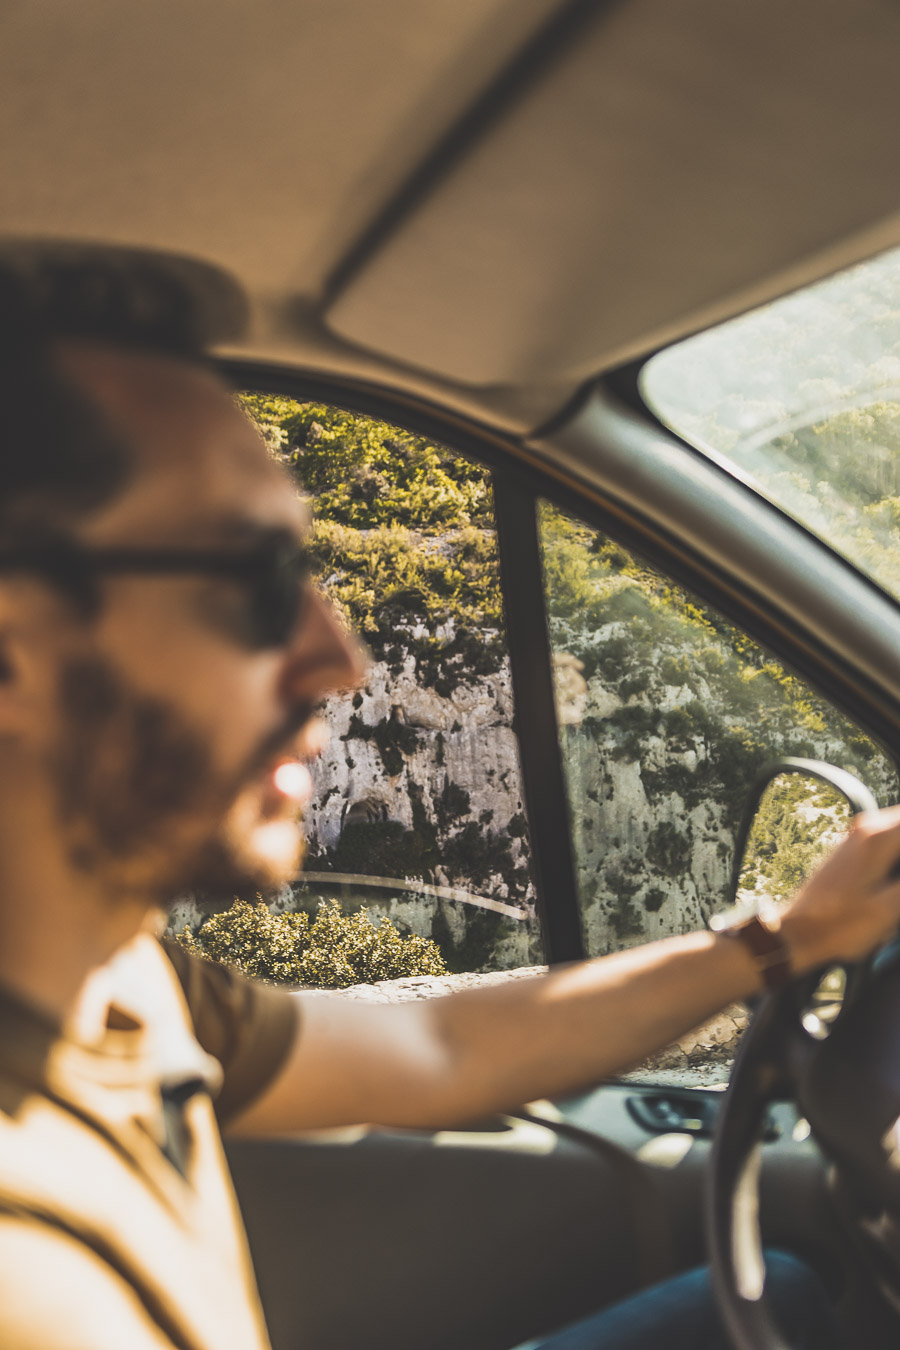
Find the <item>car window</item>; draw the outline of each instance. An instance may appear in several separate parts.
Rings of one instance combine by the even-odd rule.
[[[584,936],[589,954],[597,955],[703,926],[710,914],[727,904],[736,828],[754,778],[767,762],[784,755],[826,759],[859,775],[883,805],[897,800],[898,782],[894,766],[867,735],[721,615],[603,533],[543,501],[539,518],[559,727],[566,778]],[[645,1065],[640,1076],[699,1083],[724,1081],[745,1015],[735,1008]]]
[[[308,851],[302,875],[269,905],[272,914],[305,912],[312,924],[293,977],[303,983],[345,985],[410,974],[457,973],[527,966],[542,961],[530,868],[529,836],[521,785],[503,618],[490,472],[402,428],[332,406],[247,394],[244,405],[313,508],[312,548],[317,581],[346,623],[362,634],[372,657],[363,688],[329,698],[322,711],[331,728],[331,743],[314,765],[315,795],[307,820]],[[436,945],[439,962],[407,942],[405,957],[394,940],[362,960],[344,959],[384,918],[402,938],[420,938]],[[276,965],[261,959],[258,948],[271,939],[268,918],[243,911],[251,972],[266,976]],[[209,925],[205,941],[227,954],[230,937]],[[199,916],[186,914],[196,931]]]
[[[663,351],[647,363],[641,374],[641,394],[660,418],[686,440],[736,467],[777,504],[823,538],[896,597],[900,598],[900,250],[894,250]]]

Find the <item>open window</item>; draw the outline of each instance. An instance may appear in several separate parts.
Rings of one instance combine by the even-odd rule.
[[[330,744],[313,766],[315,796],[306,821],[308,850],[302,874],[268,906],[271,914],[305,913],[320,936],[295,972],[299,981],[343,986],[391,977],[508,969],[538,964],[543,957],[535,914],[528,825],[521,783],[489,471],[430,440],[390,424],[321,403],[301,403],[284,397],[246,394],[241,401],[310,504],[316,583],[367,645],[372,660],[361,688],[328,698],[322,711],[332,730]],[[381,954],[342,965],[335,955],[337,914],[362,924],[348,940],[367,934],[364,914],[379,931],[393,930],[406,942],[407,960],[393,938]],[[435,944],[440,960],[434,961],[409,937]],[[187,914],[196,932],[200,915]]]

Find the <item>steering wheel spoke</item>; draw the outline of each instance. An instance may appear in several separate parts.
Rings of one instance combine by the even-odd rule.
[[[734,1345],[742,1350],[789,1350],[770,1314],[764,1296],[764,1264],[759,1218],[759,1181],[764,1123],[771,1102],[792,1097],[817,1047],[802,1023],[802,1011],[815,985],[803,979],[763,998],[743,1039],[721,1109],[712,1157],[707,1202],[713,1281]]]

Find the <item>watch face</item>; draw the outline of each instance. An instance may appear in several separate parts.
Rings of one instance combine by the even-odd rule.
[[[708,917],[707,925],[710,931],[719,932],[735,927],[745,922],[759,913],[759,905],[757,900],[741,902]]]

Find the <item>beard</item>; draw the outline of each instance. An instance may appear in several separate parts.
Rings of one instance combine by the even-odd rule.
[[[217,769],[209,738],[169,702],[137,692],[111,662],[99,657],[72,659],[62,668],[59,687],[61,734],[51,755],[50,772],[55,787],[57,814],[71,862],[79,871],[91,873],[112,899],[128,891],[162,906],[189,892],[212,907],[231,902],[235,895],[275,890],[297,875],[305,847],[295,812],[274,814],[263,805],[258,778],[272,758],[312,716],[311,705],[300,706],[255,748],[239,771],[227,776]]]

